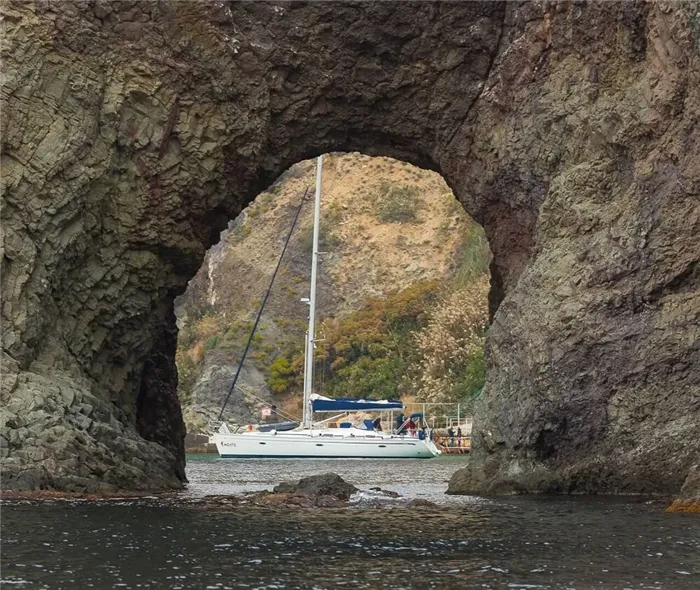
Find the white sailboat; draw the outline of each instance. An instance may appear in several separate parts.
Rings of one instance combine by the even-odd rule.
[[[407,430],[408,419],[394,431],[386,432],[372,428],[355,426],[348,422],[342,422],[336,427],[328,427],[327,423],[339,416],[314,424],[314,413],[325,412],[339,414],[362,411],[381,412],[401,412],[404,404],[395,400],[354,399],[331,399],[313,393],[313,352],[315,345],[316,286],[317,278],[322,168],[322,156],[318,156],[317,163],[312,262],[309,305],[310,309],[308,330],[306,335],[302,424],[297,429],[285,431],[267,430],[231,431],[227,423],[222,423],[218,431],[211,438],[222,458],[431,458],[441,453],[430,439],[430,430]]]

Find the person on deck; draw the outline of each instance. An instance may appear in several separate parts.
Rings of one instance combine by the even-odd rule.
[[[447,434],[449,438],[449,445],[450,447],[454,447],[455,432],[454,431],[452,427],[450,426],[447,431]]]
[[[457,438],[457,446],[460,447],[462,446],[462,434],[461,427],[458,427],[457,430],[456,434]]]
[[[408,422],[407,427],[411,436],[415,436],[416,426],[413,420],[414,419],[409,418]]]
[[[399,413],[396,419],[396,431],[398,432],[401,428],[404,423],[405,418],[404,417],[403,413]]]
[[[381,423],[381,419],[382,418],[378,417],[373,421],[373,426],[375,431],[382,431]]]

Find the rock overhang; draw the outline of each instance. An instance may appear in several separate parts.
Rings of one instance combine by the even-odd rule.
[[[512,480],[511,456],[545,476],[516,478],[521,489],[676,492],[698,453],[698,341],[697,210],[697,33],[683,5],[452,3],[112,3],[95,6],[5,3],[3,149],[3,405],[7,408],[3,440],[4,486],[85,489],[172,486],[183,480],[183,428],[175,391],[173,298],[182,291],[220,230],[267,184],[292,163],[324,151],[357,151],[396,157],[439,171],[468,210],[485,228],[492,251],[492,310],[496,313],[488,344],[488,384],[477,417],[474,462],[478,472],[461,489],[499,489]]]

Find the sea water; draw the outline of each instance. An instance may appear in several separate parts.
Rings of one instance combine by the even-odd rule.
[[[514,497],[489,498],[444,496],[449,476],[464,463],[460,456],[426,460],[221,460],[214,456],[193,456],[188,459],[189,486],[173,502],[156,499],[93,501],[14,501],[2,503],[2,552],[0,577],[4,588],[51,589],[95,588],[232,589],[438,588],[523,589],[700,589],[700,515],[664,513],[660,503],[628,498]],[[362,490],[345,509],[313,509],[244,506],[204,509],[191,501],[210,494],[233,494],[270,488],[281,481],[334,471]],[[413,497],[434,501],[437,507],[408,508],[405,503]],[[403,498],[383,498],[372,486],[398,492]]]

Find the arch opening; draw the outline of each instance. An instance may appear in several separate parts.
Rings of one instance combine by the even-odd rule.
[[[324,154],[321,220],[321,259],[319,287],[318,326],[320,340],[315,357],[315,392],[335,397],[401,398],[407,404],[425,403],[434,424],[444,428],[460,420],[466,435],[474,403],[485,382],[484,344],[489,315],[487,297],[491,256],[483,229],[469,217],[439,174],[387,157],[372,157],[357,153]],[[198,273],[175,304],[179,330],[177,359],[179,375],[178,392],[189,433],[212,433],[287,231],[306,188],[312,196],[316,163],[308,159],[292,166],[265,190],[222,232],[220,241],[209,250]],[[308,196],[273,288],[237,388],[230,399],[224,419],[233,424],[274,422],[301,415],[301,392],[307,308],[299,299],[308,295],[311,253],[312,197]],[[192,442],[205,439],[192,435]]]

